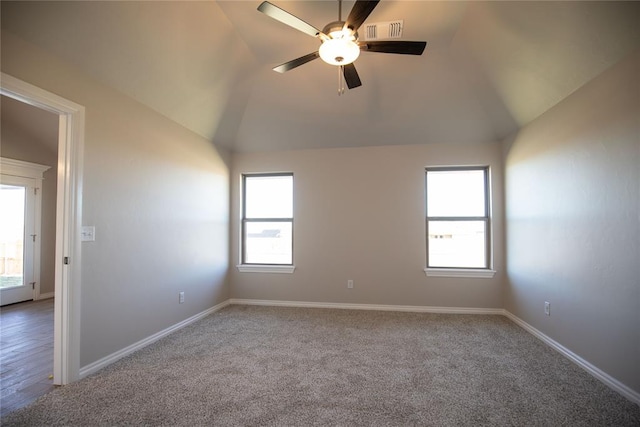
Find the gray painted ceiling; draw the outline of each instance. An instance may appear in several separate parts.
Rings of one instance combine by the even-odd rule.
[[[510,2],[404,1],[382,0],[366,23],[404,19],[404,40],[425,40],[429,43],[422,57],[363,52],[355,64],[364,85],[337,97],[337,69],[317,60],[280,75],[270,68],[316,50],[320,42],[256,11],[260,1],[158,2],[2,2],[2,28],[65,59],[100,81],[111,86],[221,146],[240,151],[431,143],[481,143],[499,141],[540,115],[640,46],[640,2]],[[337,19],[337,1],[275,1],[271,2],[317,27]],[[343,16],[347,15],[354,2],[344,1]]]

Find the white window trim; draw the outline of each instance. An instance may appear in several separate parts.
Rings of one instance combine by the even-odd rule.
[[[239,271],[245,273],[274,273],[289,274],[293,273],[296,267],[293,265],[269,265],[247,264],[241,264],[236,266]]]
[[[490,241],[487,253],[489,263],[489,267],[485,268],[443,267],[425,267],[424,271],[427,277],[441,277],[464,278],[493,278],[496,272],[491,268],[493,261],[493,220],[492,216],[491,181],[491,170],[490,166],[468,166],[458,167],[439,166],[435,167],[429,167],[425,168],[425,179],[429,170],[435,170],[440,169],[444,170],[465,169],[484,169],[487,181],[485,185],[485,189],[487,197],[487,203],[486,207],[487,213],[487,223],[491,234],[486,238]],[[426,250],[429,251],[428,242],[428,236],[426,236],[427,241]],[[426,219],[427,223],[429,219],[427,215]]]
[[[241,215],[240,222],[241,222],[239,239],[240,239],[239,251],[240,264],[236,266],[240,272],[263,273],[293,273],[296,266],[285,264],[244,264],[245,239],[244,235],[245,219],[245,177],[252,176],[276,176],[274,175],[291,176],[293,180],[293,172],[268,172],[266,173],[244,173],[240,175],[241,201]],[[293,232],[293,211],[291,218],[269,218],[272,219],[290,220]],[[293,239],[292,241],[292,263],[293,261]]]
[[[442,277],[465,278],[493,278],[496,272],[495,270],[489,269],[468,269],[446,268],[425,268],[424,271],[427,277]]]

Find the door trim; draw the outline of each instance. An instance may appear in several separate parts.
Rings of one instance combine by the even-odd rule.
[[[64,385],[79,379],[80,357],[80,293],[81,259],[80,232],[82,212],[82,184],[85,114],[85,107],[9,75],[1,72],[0,83],[0,94],[51,112],[59,116],[58,162],[56,224],[54,344],[54,384]],[[70,259],[69,265],[64,263],[64,259]]]

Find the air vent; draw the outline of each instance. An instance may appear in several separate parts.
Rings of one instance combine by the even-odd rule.
[[[394,21],[364,24],[364,31],[359,31],[360,35],[364,37],[364,40],[395,39],[402,38],[403,20],[398,20]]]

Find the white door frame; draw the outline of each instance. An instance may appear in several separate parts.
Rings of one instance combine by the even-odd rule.
[[[1,94],[51,112],[59,116],[58,162],[56,224],[54,338],[54,384],[63,385],[79,379],[80,363],[80,296],[81,256],[80,235],[82,207],[82,185],[85,109],[80,105],[1,72],[0,89]]]

